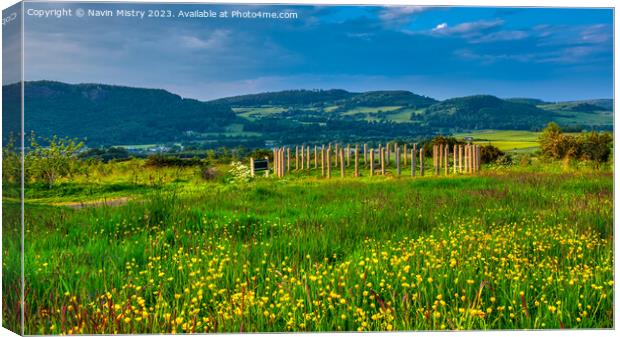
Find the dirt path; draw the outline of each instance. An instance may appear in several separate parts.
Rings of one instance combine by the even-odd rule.
[[[81,209],[87,207],[92,207],[111,206],[111,207],[124,205],[133,198],[127,197],[120,197],[116,198],[101,200],[97,200],[80,202],[58,203],[51,204],[55,206],[59,206],[68,207],[74,209]]]

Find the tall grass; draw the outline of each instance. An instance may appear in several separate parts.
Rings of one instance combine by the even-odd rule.
[[[32,207],[27,214],[26,259],[27,307],[26,334],[91,333],[308,331],[476,329],[605,328],[613,327],[613,239],[612,174],[580,170],[568,173],[507,169],[475,177],[425,178],[368,177],[325,180],[309,177],[279,181],[264,178],[236,188],[215,183],[175,188],[168,183],[123,206],[76,209],[53,207]]]

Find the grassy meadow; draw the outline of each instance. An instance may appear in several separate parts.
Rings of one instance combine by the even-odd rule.
[[[477,132],[457,134],[456,137],[472,137],[475,144],[485,145],[490,144],[495,146],[502,151],[513,152],[532,152],[539,148],[539,144],[538,139],[542,132],[515,130],[482,130]]]
[[[581,165],[536,161],[527,165],[483,169],[478,175],[436,176],[415,177],[394,175],[368,177],[365,169],[361,178],[340,178],[338,170],[332,170],[332,179],[319,178],[320,172],[293,173],[282,179],[260,176],[246,183],[221,177],[213,181],[203,181],[193,168],[149,168],[138,159],[101,165],[87,174],[61,180],[53,189],[33,184],[28,190],[25,218],[26,334],[74,334],[309,331],[613,328],[613,176],[611,166],[595,169]],[[5,252],[19,250],[19,232],[10,215],[19,205],[5,198]],[[18,317],[9,315],[18,292],[5,284],[5,325],[16,326]],[[5,275],[20,273],[15,259],[5,259]],[[115,204],[87,205],[92,200],[123,200]],[[217,171],[226,172],[230,167],[221,164]]]

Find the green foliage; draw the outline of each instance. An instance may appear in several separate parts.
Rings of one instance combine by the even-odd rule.
[[[49,144],[45,147],[38,143],[36,135],[32,132],[29,151],[25,155],[24,167],[26,180],[43,181],[51,188],[58,178],[66,177],[78,172],[80,163],[78,155],[85,143],[69,138],[60,138],[56,136],[44,140]]]
[[[112,160],[118,161],[127,160],[131,158],[131,154],[125,148],[119,147],[111,147],[107,148],[100,148],[90,149],[82,153],[78,156],[82,159],[89,159],[98,160],[104,162],[108,162]]]
[[[611,147],[613,143],[613,137],[610,133],[604,132],[599,132],[591,131],[591,132],[580,135],[578,141],[580,144],[581,159],[593,161],[597,163],[603,163],[609,160],[611,153]]]
[[[231,162],[231,166],[228,172],[229,177],[227,180],[228,183],[235,185],[244,184],[248,182],[252,179],[251,175],[251,171],[249,167],[245,165],[240,162]]]
[[[495,162],[501,157],[505,156],[505,153],[494,146],[489,144],[490,145],[482,145],[480,148],[480,159],[483,164]]]
[[[553,118],[553,114],[530,104],[510,102],[490,95],[477,95],[458,98],[449,99],[433,105],[427,109],[424,118],[429,125],[435,127],[454,127],[464,129],[507,129],[528,130],[537,129]]]
[[[327,102],[348,98],[355,95],[344,90],[332,89],[334,90],[288,90],[276,92],[271,92],[239,96],[224,98],[213,101],[215,103],[224,104],[239,107],[250,106],[252,107],[270,105],[285,105],[292,106],[299,105],[316,104],[321,105]]]
[[[32,130],[45,137],[56,135],[85,139],[89,147],[126,145],[178,143],[204,148],[245,146],[249,148],[265,147],[272,142],[283,144],[305,143],[317,143],[329,141],[387,141],[399,136],[415,142],[441,131],[445,133],[483,129],[538,130],[551,120],[561,120],[562,125],[572,125],[581,129],[609,127],[613,117],[608,111],[582,112],[584,107],[589,111],[595,106],[610,105],[605,101],[590,101],[575,105],[579,111],[561,110],[559,104],[535,105],[529,99],[503,100],[492,96],[484,95],[455,98],[439,102],[431,98],[404,91],[377,91],[353,93],[342,90],[293,90],[240,96],[205,102],[183,98],[167,91],[94,84],[73,85],[48,81],[26,82],[27,110],[26,131]],[[8,94],[18,93],[16,84],[2,87]],[[13,123],[5,123],[3,129],[7,135]],[[19,116],[19,111],[11,110],[7,117]],[[105,160],[112,154],[93,154]],[[2,103],[12,110],[12,105]]]
[[[432,156],[433,145],[449,145],[450,151],[453,151],[453,145],[462,145],[466,143],[454,137],[442,136],[435,136],[431,141],[424,144],[423,148],[425,152],[425,156],[428,157]]]
[[[15,184],[20,182],[22,169],[21,164],[20,151],[16,147],[16,138],[14,134],[10,133],[3,147],[2,152],[2,174],[3,184]]]
[[[25,83],[25,94],[27,98],[25,128],[26,132],[34,131],[41,136],[48,137],[55,135],[87,139],[89,145],[110,145],[156,143],[181,139],[186,131],[204,132],[215,131],[223,131],[228,124],[239,123],[238,118],[228,106],[187,99],[163,90],[145,89],[96,84],[80,84],[74,85],[49,81],[35,81]]]
[[[580,168],[579,174],[561,174],[554,162],[535,167],[507,168],[477,176],[396,178],[392,177],[313,179],[293,179],[277,182],[269,178],[257,178],[243,189],[224,189],[220,183],[188,184],[188,191],[181,192],[165,183],[142,198],[123,206],[72,209],[29,204],[26,216],[25,277],[27,281],[25,333],[30,334],[104,334],[305,331],[358,331],[465,329],[577,329],[614,327],[613,174]],[[9,302],[3,306],[4,322],[18,324],[15,307],[19,286],[3,282],[3,295]],[[5,233],[3,256],[19,251],[19,231]],[[20,279],[20,260],[6,258],[6,273]],[[107,163],[118,180],[130,163]],[[160,175],[172,169],[159,167]]]
[[[599,163],[603,163],[608,161],[611,153],[611,147],[613,142],[613,138],[609,133],[593,131],[589,133],[581,134],[577,136],[564,134],[558,124],[551,122],[543,131],[540,137],[540,146],[542,154],[547,157],[553,159],[562,159],[566,160],[571,159],[587,160]]]
[[[198,158],[181,158],[176,156],[161,154],[156,154],[148,157],[145,163],[146,166],[157,167],[187,167],[196,166],[201,164],[201,160]]]

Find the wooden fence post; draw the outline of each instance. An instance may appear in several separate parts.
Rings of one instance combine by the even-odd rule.
[[[380,156],[381,168],[381,174],[384,175],[385,175],[385,157],[386,149],[384,148],[382,148],[380,152],[381,152]]]
[[[314,148],[314,169],[316,170],[318,167],[317,149],[317,145],[315,145]]]
[[[443,168],[444,160],[444,148],[443,144],[439,144],[438,146],[439,154],[439,174],[441,174],[441,169]]]
[[[400,147],[396,147],[395,156],[396,165],[397,175],[400,176],[401,174],[400,157]]]
[[[437,175],[438,170],[437,165],[437,146],[435,143],[433,146],[433,167],[435,175]]]
[[[309,170],[310,170],[310,158],[311,160],[310,153],[310,146],[307,146],[306,149],[306,169]]]
[[[295,151],[295,171],[298,171],[299,169],[299,146],[296,146]]]
[[[424,176],[424,165],[425,167],[424,160],[424,146],[421,146],[420,151],[419,149],[419,154],[420,176]]]
[[[471,145],[469,144],[467,144],[466,149],[466,159],[465,157],[466,165],[466,173],[471,173]]]
[[[446,177],[449,173],[449,146],[447,143],[444,148],[445,169],[444,175],[445,173]]]
[[[280,148],[278,151],[278,163],[279,177],[283,177],[283,164],[282,166],[283,160],[283,148]]]
[[[325,177],[325,149],[323,144],[321,147],[321,176],[324,177]]]
[[[347,144],[346,151],[346,158],[347,162],[346,166],[349,167],[350,165],[350,160],[351,154],[350,149],[351,151],[350,146],[350,144]]]
[[[480,171],[481,165],[481,149],[480,145],[477,145],[477,171]]]
[[[301,170],[303,171],[305,169],[306,157],[306,146],[302,145],[301,148]]]
[[[457,150],[457,146],[455,143],[453,146],[453,174],[456,174],[457,172],[457,156],[458,152]]]
[[[369,161],[370,171],[370,176],[373,177],[374,175],[374,150],[372,147],[370,150],[369,156],[370,155]]]
[[[465,144],[464,147],[464,153],[463,151],[464,156],[463,160],[464,162],[463,172],[466,173],[468,173],[468,161],[467,163],[468,157],[467,153],[468,149],[468,144]]]
[[[340,165],[341,177],[344,178],[345,176],[345,171],[344,154],[344,150],[342,147],[340,150]]]
[[[391,153],[391,142],[388,142],[386,143],[385,152],[386,166],[388,166],[390,165]]]
[[[459,155],[458,153],[459,167],[458,172],[461,173],[463,172],[463,145],[459,144]]]
[[[411,150],[411,176],[414,177],[415,177],[416,173],[416,154],[417,156],[416,150],[417,144],[413,144],[413,148]]]
[[[255,175],[254,159],[251,156],[250,159],[250,163],[251,177],[254,177]]]
[[[339,149],[339,145],[337,142],[335,145],[334,157],[335,155],[334,166],[337,167],[338,165]]]
[[[367,143],[364,143],[363,148],[363,152],[364,166],[366,166],[368,162],[367,157],[368,150]]]
[[[355,147],[354,161],[354,165],[355,169],[354,174],[355,177],[359,177],[359,156],[358,152],[359,148],[358,149],[358,144],[356,144]]]
[[[474,164],[475,159],[474,152],[475,151],[474,146],[472,143],[470,146],[470,173],[474,173],[475,172],[474,167],[475,167]]]
[[[279,149],[275,148],[277,149],[274,149],[273,166],[273,172],[275,177],[279,177]]]
[[[284,148],[280,148],[278,156],[278,166],[280,173],[280,177],[284,177],[285,172],[284,161]]]
[[[279,150],[278,148],[274,148],[273,153],[273,172],[276,177],[278,176],[278,160]]]
[[[473,173],[473,162],[474,158],[473,153],[473,144],[470,144],[469,157],[471,158],[469,159],[470,165],[470,173]]]
[[[282,149],[282,176],[284,177],[286,175],[287,171],[286,172],[286,167],[284,159],[285,155],[284,154],[284,149]]]
[[[327,151],[327,164],[326,162],[327,175],[328,179],[331,178],[331,145],[329,145]]]
[[[408,151],[407,144],[406,142],[403,146],[403,156],[404,154],[403,163],[403,167],[407,167],[406,166],[408,162]]]

